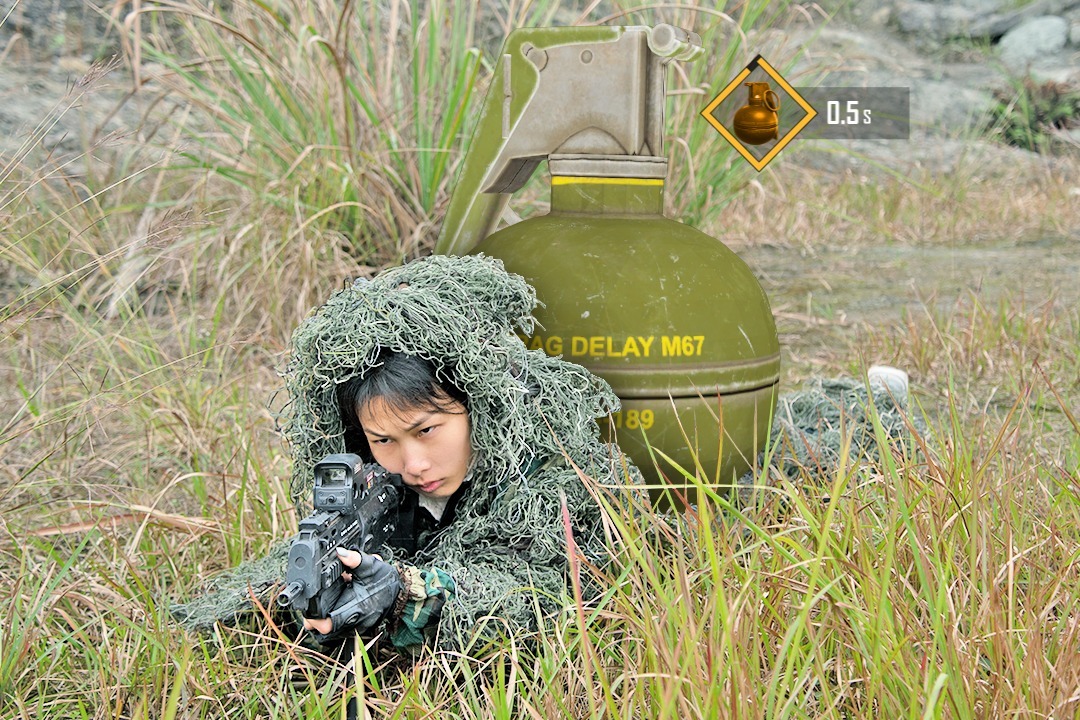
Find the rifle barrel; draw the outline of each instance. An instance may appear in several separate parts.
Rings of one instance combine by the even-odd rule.
[[[288,607],[292,604],[294,599],[303,592],[304,587],[302,583],[298,582],[293,582],[278,594],[277,602],[280,607]]]

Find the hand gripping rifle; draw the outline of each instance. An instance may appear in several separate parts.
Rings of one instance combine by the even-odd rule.
[[[284,608],[291,606],[309,618],[328,618],[338,593],[324,592],[343,581],[342,572],[348,570],[337,557],[336,548],[340,547],[370,553],[379,548],[395,530],[397,517],[396,512],[402,497],[402,478],[375,463],[365,464],[356,454],[330,454],[314,465],[314,510],[299,523],[299,534],[290,549],[285,589],[276,597],[278,606]]]

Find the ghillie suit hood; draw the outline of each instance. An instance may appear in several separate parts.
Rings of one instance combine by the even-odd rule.
[[[430,360],[440,380],[449,380],[468,397],[472,445],[475,456],[474,474],[490,493],[521,474],[535,460],[565,454],[582,466],[594,465],[603,449],[593,420],[618,409],[618,400],[606,383],[579,366],[525,348],[513,329],[531,335],[534,322],[531,314],[537,303],[533,289],[520,277],[503,271],[501,262],[484,256],[434,256],[386,271],[371,281],[360,280],[332,297],[293,333],[293,354],[285,374],[290,401],[281,427],[293,451],[292,497],[299,510],[309,506],[313,464],[328,453],[344,452],[344,429],[337,399],[337,386],[356,376],[363,376],[375,366],[382,348]]]
[[[566,541],[561,502],[565,496],[578,550],[590,561],[602,565],[606,557],[599,506],[577,470],[603,483],[625,483],[640,476],[616,448],[601,442],[595,420],[619,409],[618,400],[607,384],[580,366],[527,349],[513,331],[532,332],[536,294],[521,277],[507,273],[498,260],[480,256],[432,256],[357,282],[334,295],[295,330],[285,380],[290,399],[280,420],[294,457],[291,493],[301,518],[311,508],[312,466],[327,454],[348,451],[337,393],[338,386],[373,369],[383,348],[430,360],[440,380],[448,380],[467,396],[474,461],[468,487],[456,509],[454,522],[407,562],[439,568],[453,579],[457,589],[439,621],[439,643],[462,648],[470,636],[488,636],[535,627],[537,607],[553,612],[566,587]],[[264,603],[270,590],[283,579],[289,542],[277,545],[266,558],[244,564],[213,579],[213,593],[172,608],[174,616],[190,629],[209,630],[217,621],[231,622],[250,609],[249,585]]]

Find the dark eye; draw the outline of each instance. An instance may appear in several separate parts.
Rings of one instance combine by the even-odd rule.
[[[369,445],[384,445],[389,444],[390,440],[389,438],[369,438]]]
[[[419,429],[418,435],[423,435],[428,434],[438,426],[433,425],[422,428],[420,431]]]

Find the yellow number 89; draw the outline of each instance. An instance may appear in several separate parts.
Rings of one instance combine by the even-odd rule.
[[[630,430],[636,430],[640,429],[647,430],[653,426],[654,422],[654,411],[647,409],[639,411],[631,408],[623,413],[617,413],[616,423],[616,427],[624,427]]]

